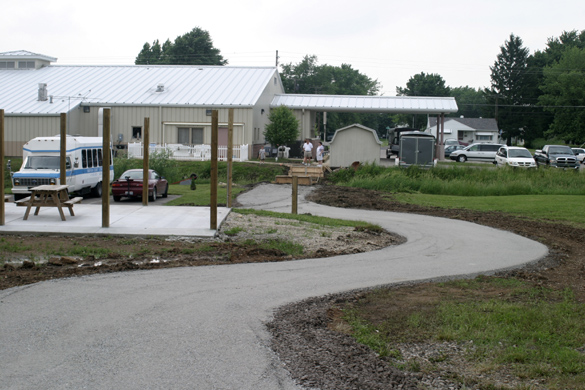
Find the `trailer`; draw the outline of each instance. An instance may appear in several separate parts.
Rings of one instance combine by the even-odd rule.
[[[413,165],[417,165],[426,168],[433,167],[435,164],[435,137],[431,134],[418,131],[412,131],[410,132],[404,132],[400,135],[399,154],[399,163],[401,167],[407,167]]]
[[[12,173],[12,191],[15,201],[31,195],[31,188],[42,185],[60,185],[60,135],[50,137],[36,137],[23,145],[23,162],[19,171]],[[103,161],[103,139],[99,137],[90,137],[67,135],[66,140],[65,166],[66,170],[66,183],[69,194],[102,196]],[[114,169],[111,145],[108,151],[110,155],[110,183],[113,179]]]

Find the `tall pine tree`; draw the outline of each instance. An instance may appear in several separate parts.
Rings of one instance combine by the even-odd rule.
[[[487,103],[494,107],[494,115],[502,132],[502,136],[507,139],[507,143],[511,144],[513,137],[524,138],[524,127],[530,111],[530,103],[525,100],[528,91],[529,81],[527,70],[527,62],[529,54],[529,50],[523,47],[523,40],[511,33],[508,41],[500,47],[501,51],[492,67],[490,67],[491,73],[491,87],[484,91]]]

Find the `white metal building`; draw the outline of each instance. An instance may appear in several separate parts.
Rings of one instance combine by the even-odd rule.
[[[60,134],[60,113],[67,113],[67,133],[94,136],[101,136],[100,113],[106,108],[111,108],[111,133],[115,145],[141,140],[145,117],[150,118],[150,142],[160,144],[177,144],[192,145],[209,144],[211,136],[211,109],[219,110],[219,145],[227,144],[228,108],[234,108],[234,145],[248,145],[252,157],[265,142],[263,133],[268,122],[269,109],[284,105],[294,110],[301,126],[299,140],[312,137],[317,111],[328,111],[430,114],[440,115],[458,111],[454,98],[308,95],[286,95],[276,67],[188,66],[168,65],[88,66],[53,65],[57,58],[26,51],[0,52],[0,107],[5,113],[5,156],[20,156],[22,145],[33,137]]]

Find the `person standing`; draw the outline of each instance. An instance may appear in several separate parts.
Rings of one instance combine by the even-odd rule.
[[[324,147],[321,141],[319,141],[319,146],[318,146],[316,151],[317,157],[318,166],[321,167],[323,163],[324,155]]]
[[[303,143],[304,156],[303,165],[310,165],[310,161],[312,157],[312,153],[313,145],[310,141],[309,139],[306,139],[304,145]]]
[[[263,162],[265,161],[265,149],[263,146],[259,151],[259,157],[262,163]]]

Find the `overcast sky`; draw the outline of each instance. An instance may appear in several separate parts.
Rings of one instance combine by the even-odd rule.
[[[102,65],[132,64],[145,42],[172,40],[196,27],[209,31],[215,45],[232,66],[275,66],[277,49],[280,63],[299,63],[306,54],[317,55],[319,64],[340,65],[344,62],[382,84],[380,95],[395,96],[397,86],[404,87],[411,76],[421,72],[440,74],[450,87],[469,86],[475,88],[489,87],[490,81],[490,67],[511,33],[520,37],[531,53],[544,49],[548,38],[557,37],[564,31],[585,30],[585,0],[466,0],[361,0],[301,0],[291,1],[269,0],[237,0],[195,1],[177,0],[155,1],[102,0],[98,1],[60,0],[3,1],[0,19],[0,52],[26,50],[58,58],[57,64]]]

